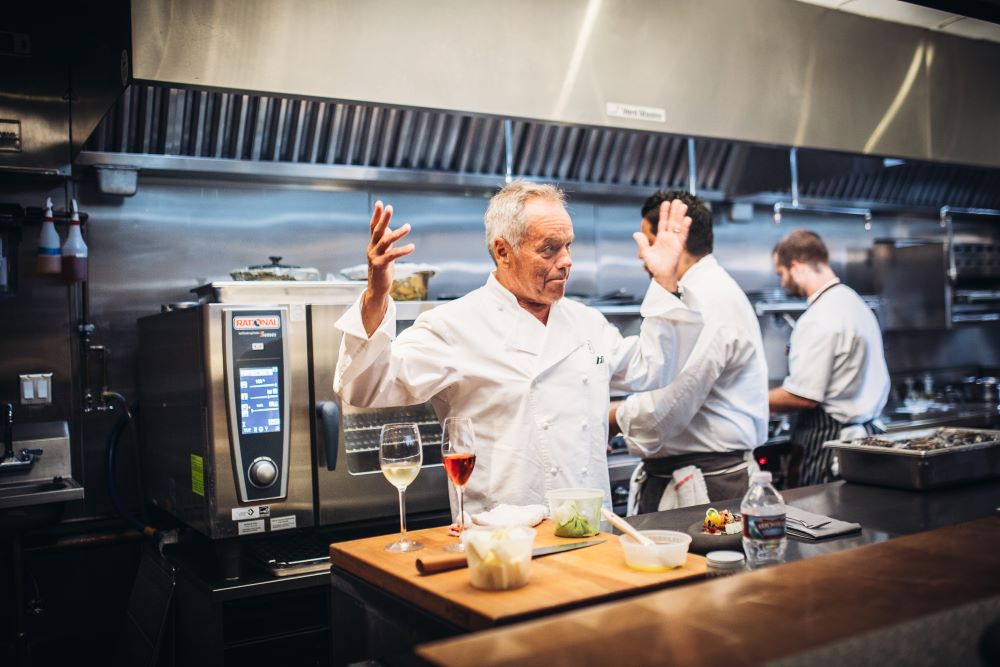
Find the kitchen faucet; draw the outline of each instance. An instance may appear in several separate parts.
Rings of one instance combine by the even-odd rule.
[[[42,449],[21,449],[19,453],[14,452],[13,442],[14,406],[13,402],[0,401],[0,412],[3,416],[4,436],[4,448],[3,455],[0,459],[0,473],[23,471],[30,470],[38,456],[42,454]]]

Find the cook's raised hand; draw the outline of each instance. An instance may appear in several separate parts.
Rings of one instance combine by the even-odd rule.
[[[692,220],[687,215],[688,206],[678,199],[668,202],[663,202],[660,207],[659,221],[656,235],[652,245],[643,233],[638,232],[633,235],[639,248],[638,255],[643,261],[648,271],[659,284],[669,291],[677,292],[676,270],[684,249]]]
[[[395,243],[407,235],[411,229],[409,224],[405,224],[393,231],[389,226],[393,211],[392,206],[384,206],[380,200],[375,205],[370,223],[370,237],[367,250],[368,284],[362,303],[362,317],[366,330],[370,336],[382,321],[387,305],[387,298],[393,282],[393,265],[396,260],[412,253],[415,247],[412,243],[396,248]]]

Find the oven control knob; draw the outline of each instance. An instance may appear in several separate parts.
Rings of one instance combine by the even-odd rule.
[[[249,469],[249,477],[252,484],[259,488],[266,488],[272,485],[276,481],[278,474],[278,470],[277,466],[273,460],[267,457],[261,457],[254,460]]]

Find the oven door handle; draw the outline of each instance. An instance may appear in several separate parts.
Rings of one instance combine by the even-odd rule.
[[[316,413],[319,424],[318,432],[322,441],[321,446],[325,448],[327,470],[332,471],[336,469],[339,445],[340,421],[340,411],[336,403],[332,401],[323,401],[316,406]]]

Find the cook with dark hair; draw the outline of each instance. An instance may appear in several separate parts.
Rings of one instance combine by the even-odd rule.
[[[761,333],[753,308],[741,288],[714,257],[712,214],[706,202],[687,192],[657,192],[642,205],[641,233],[652,239],[658,232],[661,203],[678,200],[685,204],[692,222],[675,274],[686,304],[702,313],[704,328],[687,362],[673,381],[662,389],[634,394],[612,407],[609,415],[612,431],[620,429],[630,452],[643,458],[642,468],[634,476],[631,510],[639,513],[743,496],[748,486],[748,471],[752,449],[764,443],[767,436],[767,370]]]

